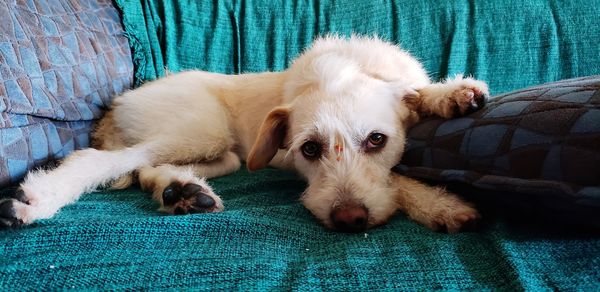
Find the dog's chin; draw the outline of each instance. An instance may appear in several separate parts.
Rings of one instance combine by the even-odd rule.
[[[332,206],[330,207],[324,207],[313,200],[309,201],[303,198],[302,202],[304,206],[324,228],[333,231],[347,233],[358,233],[365,232],[372,229],[380,227],[388,223],[395,214],[397,209],[383,208],[380,204],[379,209],[372,207],[371,210],[376,210],[376,212],[369,214],[366,220],[368,222],[363,226],[340,226],[340,224],[334,224],[332,213],[334,209],[334,204],[324,206]],[[316,205],[311,205],[312,202]]]
[[[388,223],[389,220],[393,217],[394,213],[393,213],[385,218],[374,218],[370,216],[368,219],[368,223],[364,227],[356,228],[341,228],[335,225],[332,220],[330,216],[321,216],[317,215],[314,211],[307,208],[307,210],[311,212],[315,219],[317,221],[326,229],[331,231],[345,233],[359,233],[366,232],[373,229],[378,228]]]

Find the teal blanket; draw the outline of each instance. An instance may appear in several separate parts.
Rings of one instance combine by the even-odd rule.
[[[283,70],[315,37],[329,33],[376,35],[399,44],[416,56],[435,79],[465,72],[488,82],[493,93],[505,92],[532,85],[574,77],[600,74],[600,50],[598,46],[600,35],[600,1],[596,0],[493,0],[448,1],[426,0],[360,1],[350,0],[326,1],[282,1],[260,0],[238,1],[198,1],[192,0],[176,1],[148,0],[132,1],[118,0],[124,14],[124,24],[133,48],[138,82],[164,75],[167,69],[175,72],[188,69],[197,69],[225,73],[276,71]]]
[[[24,229],[0,231],[0,290],[5,291],[58,288],[150,289],[194,287],[215,290],[285,288],[297,288],[301,290],[362,289],[376,290],[381,289],[411,290],[434,289],[562,289],[575,287],[592,290],[600,286],[600,236],[544,231],[530,224],[514,225],[498,218],[481,232],[450,235],[432,232],[400,215],[384,226],[361,234],[343,234],[324,230],[298,202],[298,195],[305,185],[292,174],[270,169],[251,174],[243,170],[233,175],[213,180],[214,188],[223,196],[227,209],[224,213],[180,216],[166,216],[155,211],[158,206],[147,195],[136,189],[88,194],[78,202],[65,208],[53,219],[42,221]]]
[[[522,222],[512,222],[487,214],[490,224],[481,231],[451,235],[432,232],[399,214],[385,226],[359,234],[344,234],[327,231],[297,201],[305,185],[293,174],[271,169],[250,174],[243,169],[232,175],[212,180],[215,189],[224,199],[226,209],[223,213],[167,216],[157,212],[157,204],[146,194],[134,188],[122,191],[104,191],[86,195],[78,202],[65,208],[55,217],[22,229],[0,231],[0,290],[100,289],[178,289],[193,287],[214,290],[277,290],[293,288],[304,290],[355,290],[492,289],[509,290],[568,289],[597,290],[600,286],[600,235],[566,230]],[[600,1],[381,1],[205,1],[117,0],[133,50],[138,82],[164,75],[166,70],[177,71],[193,68],[229,73],[285,69],[290,60],[312,41],[313,37],[327,32],[377,34],[400,43],[417,55],[436,78],[459,72],[467,72],[489,81],[494,93],[552,80],[600,73],[598,41],[600,34]]]
[[[333,288],[417,290],[424,289],[531,289],[598,288],[600,284],[600,237],[567,233],[545,232],[534,226],[509,224],[499,219],[481,232],[448,235],[432,232],[400,215],[385,226],[359,234],[343,234],[324,230],[299,203],[297,198],[305,186],[292,174],[268,168],[253,175],[243,170],[233,175],[213,180],[214,188],[223,196],[227,209],[224,213],[181,216],[166,216],[154,210],[158,207],[147,194],[135,189],[88,194],[75,204],[67,207],[51,220],[42,221],[24,229],[0,231],[0,290],[22,290],[55,288],[76,289],[87,288],[130,289],[195,287],[215,290],[285,288],[328,290]]]

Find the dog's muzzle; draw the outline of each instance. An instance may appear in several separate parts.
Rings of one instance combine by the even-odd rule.
[[[332,210],[330,215],[332,223],[337,230],[344,232],[361,232],[367,229],[368,225],[368,210],[365,206],[361,205],[350,204],[346,204],[336,208]]]

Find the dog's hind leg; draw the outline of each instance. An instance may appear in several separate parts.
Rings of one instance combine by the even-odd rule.
[[[138,170],[138,177],[142,188],[152,192],[154,200],[161,204],[160,210],[172,214],[181,214],[211,212],[218,212],[223,210],[223,204],[221,200],[207,183],[205,178],[209,178],[224,175],[239,169],[241,163],[239,157],[232,152],[226,152],[222,157],[216,160],[205,163],[196,163],[185,165],[179,165],[165,164],[154,167],[150,166],[143,167]]]
[[[447,79],[440,83],[433,83],[417,90],[417,94],[407,96],[405,100],[409,106],[418,112],[421,116],[436,115],[446,118],[452,118],[468,114],[483,107],[489,95],[488,87],[486,83],[469,77],[465,77],[458,75],[453,79]]]

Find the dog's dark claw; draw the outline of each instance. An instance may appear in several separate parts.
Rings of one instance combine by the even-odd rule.
[[[465,114],[470,114],[480,109],[481,109],[485,106],[487,98],[487,95],[483,94],[481,95],[476,95],[472,101],[471,102]]]
[[[475,99],[477,104],[478,109],[480,109],[484,107],[489,97],[487,94],[483,94],[478,98]]]
[[[15,199],[19,201],[24,203],[29,204],[28,201],[27,197],[25,195],[24,191],[20,189],[19,189],[11,196]]]
[[[14,205],[15,200],[10,199],[6,200],[0,202],[0,228],[13,227],[20,227],[23,223],[22,221],[16,218],[16,214],[15,210]]]
[[[473,101],[466,110],[464,114],[462,115],[468,115],[477,111],[480,107]]]
[[[453,116],[454,118],[463,116],[471,114],[481,109],[485,106],[487,98],[487,94],[478,94],[480,95],[475,95],[466,108],[461,111],[460,105],[456,104],[458,105],[453,109]]]
[[[456,106],[453,107],[453,110],[452,117],[455,118],[461,117],[463,114],[464,113],[461,113],[461,110],[459,105],[457,103]]]
[[[5,199],[11,199],[11,198],[23,203],[28,204],[29,204],[29,200],[25,195],[24,191],[22,189],[18,188],[17,189],[13,189],[4,191],[0,194],[0,200]]]

